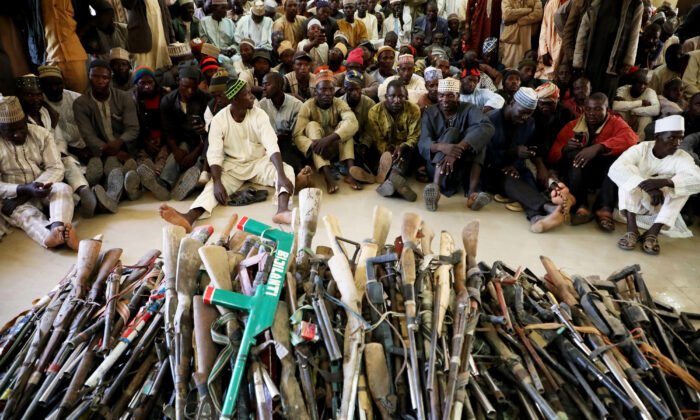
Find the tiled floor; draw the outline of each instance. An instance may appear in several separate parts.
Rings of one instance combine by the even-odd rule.
[[[690,239],[672,239],[661,236],[662,255],[655,257],[646,255],[640,250],[629,252],[618,249],[615,242],[625,229],[619,224],[614,234],[601,233],[593,223],[577,227],[565,226],[546,234],[539,235],[530,233],[524,215],[509,212],[500,204],[492,203],[479,213],[468,211],[464,197],[458,196],[441,200],[439,212],[431,213],[425,211],[419,193],[419,202],[413,203],[380,197],[370,188],[355,193],[344,184],[335,196],[324,195],[320,215],[333,214],[337,216],[344,236],[360,241],[370,235],[373,205],[381,204],[393,212],[394,218],[389,238],[399,235],[401,213],[407,211],[419,213],[435,231],[446,230],[458,241],[462,227],[471,220],[480,219],[479,259],[491,263],[499,259],[514,267],[526,265],[539,275],[545,273],[538,257],[546,254],[561,268],[570,273],[606,277],[614,271],[632,264],[641,264],[646,282],[656,297],[682,310],[700,312],[700,229],[692,227],[696,236]],[[0,243],[0,284],[3,300],[0,310],[0,324],[31,305],[32,300],[42,296],[61,279],[74,261],[76,254],[67,250],[51,251],[41,248],[20,231],[15,231]],[[80,235],[86,237],[104,234],[103,250],[116,247],[124,248],[122,258],[123,264],[133,264],[149,249],[161,247],[163,223],[156,212],[159,204],[150,194],[137,202],[123,202],[117,215],[100,215],[92,219],[75,222]],[[232,211],[268,223],[275,209],[269,201],[245,207],[216,209],[212,218],[206,221],[217,229],[222,229]],[[319,223],[315,244],[328,244],[323,224]],[[190,202],[169,203],[180,210],[186,210]],[[435,241],[432,249],[438,249]]]

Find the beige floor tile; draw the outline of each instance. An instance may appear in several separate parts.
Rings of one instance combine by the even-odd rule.
[[[355,193],[342,183],[340,192],[332,196],[324,195],[320,215],[336,214],[344,236],[359,241],[370,235],[373,205],[380,204],[390,209],[394,215],[389,237],[392,241],[400,232],[400,214],[405,211],[418,212],[439,235],[440,230],[447,230],[459,244],[461,228],[471,220],[479,219],[481,228],[478,258],[490,264],[499,259],[513,267],[528,266],[538,275],[545,274],[539,260],[540,255],[547,255],[561,268],[573,274],[606,276],[629,264],[640,264],[649,287],[660,299],[684,310],[700,311],[700,268],[698,228],[693,227],[696,237],[689,239],[673,239],[661,237],[662,255],[657,257],[648,256],[639,250],[628,252],[617,249],[616,242],[625,229],[619,224],[614,234],[601,233],[593,223],[576,227],[566,226],[549,233],[540,235],[530,233],[524,214],[506,211],[502,204],[492,203],[479,213],[466,209],[466,199],[460,195],[441,200],[439,212],[431,213],[425,211],[420,194],[417,203],[379,197],[371,187]],[[15,231],[0,243],[0,286],[4,297],[0,312],[0,323],[30,306],[32,300],[43,295],[62,279],[76,255],[68,250],[50,251],[39,247],[20,231]],[[159,203],[148,193],[143,200],[134,203],[124,202],[116,215],[100,215],[92,219],[75,222],[81,237],[104,234],[103,250],[115,247],[124,248],[123,264],[132,264],[149,249],[160,248],[162,223],[157,214]],[[232,211],[267,223],[274,212],[273,204],[269,201],[245,207],[216,208],[213,217],[199,224],[210,223],[217,229],[223,228]],[[315,245],[329,243],[323,225],[319,223]],[[169,203],[181,211],[187,210],[190,202]],[[432,249],[439,248],[436,240]]]

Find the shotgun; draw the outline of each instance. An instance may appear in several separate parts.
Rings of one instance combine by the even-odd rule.
[[[211,400],[207,386],[207,381],[209,373],[213,368],[217,353],[216,346],[211,337],[210,330],[212,325],[216,319],[218,313],[216,309],[208,305],[205,305],[201,296],[196,296],[193,298],[194,328],[197,361],[195,373],[193,375],[194,382],[199,396],[196,419],[204,420],[217,418],[218,413]]]

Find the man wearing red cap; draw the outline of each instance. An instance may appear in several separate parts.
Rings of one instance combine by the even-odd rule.
[[[363,55],[364,50],[361,48],[356,48],[349,53],[346,64],[347,71],[355,71],[362,74],[362,94],[370,98],[375,102],[378,98],[379,83],[375,78],[365,71]],[[346,72],[335,74],[335,85],[343,90]]]

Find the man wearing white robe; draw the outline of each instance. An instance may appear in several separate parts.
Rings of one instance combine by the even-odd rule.
[[[673,237],[687,237],[692,235],[687,229],[680,215],[681,210],[690,196],[700,192],[700,169],[689,154],[679,148],[684,132],[684,119],[677,114],[655,121],[655,141],[643,142],[626,150],[610,167],[608,175],[619,187],[619,209],[627,219],[627,231],[618,243],[619,247],[626,250],[634,249],[641,239],[643,251],[654,256],[660,252],[657,236],[665,226],[663,233]],[[649,229],[640,237],[639,227]]]

